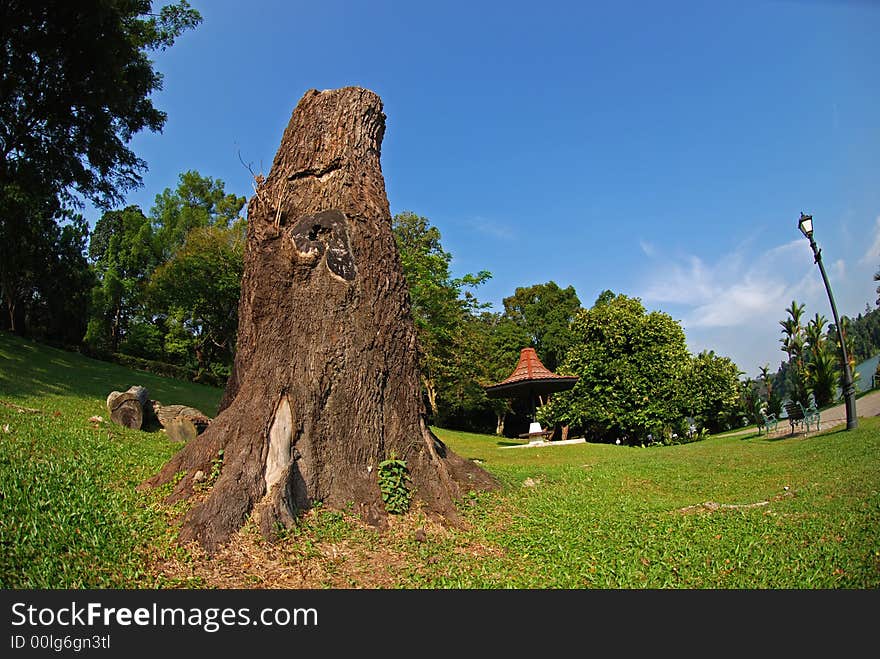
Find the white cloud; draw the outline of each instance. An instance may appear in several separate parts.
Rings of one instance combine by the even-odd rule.
[[[507,241],[511,241],[516,239],[516,233],[510,226],[498,221],[480,216],[475,216],[470,221],[470,226],[480,232],[494,238]]]
[[[717,354],[731,357],[737,365],[749,374],[762,364],[769,363],[775,368],[782,358],[779,341],[781,329],[778,322],[786,317],[785,310],[793,300],[805,304],[808,318],[817,312],[830,319],[832,315],[826,290],[808,242],[800,237],[786,243],[762,249],[756,241],[744,241],[716,258],[688,254],[670,259],[668,255],[675,251],[658,244],[654,256],[643,257],[642,286],[635,286],[637,296],[642,298],[649,307],[665,311],[682,322],[691,350],[713,349]],[[872,280],[873,271],[880,259],[880,217],[867,237],[877,245],[869,250],[870,266],[859,260],[865,242],[858,244],[855,255],[841,257],[826,265],[840,314],[852,315],[861,311],[867,298],[873,303],[876,284]]]
[[[656,253],[656,249],[652,243],[642,240],[640,242],[640,246],[643,252],[646,256],[653,257]]]
[[[797,240],[767,250],[756,255],[745,244],[725,255],[715,263],[707,263],[699,257],[691,255],[682,259],[680,263],[669,265],[657,263],[647,285],[639,296],[647,301],[678,304],[688,308],[682,324],[686,327],[734,327],[748,324],[786,306],[790,300],[812,288],[809,277],[805,277],[804,241]],[[791,275],[800,275],[800,279],[793,279]]]
[[[646,300],[689,305],[700,304],[712,299],[714,292],[713,274],[708,270],[700,258],[695,256],[689,256],[681,263],[674,263],[670,265],[665,262],[651,275],[650,282],[640,296]]]
[[[781,282],[747,280],[740,283],[731,284],[710,301],[696,307],[683,322],[688,327],[732,327],[742,325],[758,317],[767,317],[767,314],[776,312],[783,301],[787,299],[788,288]]]
[[[872,240],[870,246],[860,259],[859,263],[863,265],[875,265],[880,259],[880,215],[875,220]]]

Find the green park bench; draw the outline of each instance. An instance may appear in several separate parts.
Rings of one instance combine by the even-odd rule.
[[[762,409],[759,413],[762,421],[758,425],[758,433],[761,434],[761,427],[765,428],[768,435],[777,429],[778,421],[774,413],[767,414],[766,415]]]
[[[811,425],[815,424],[815,429],[819,431],[820,419],[820,413],[813,403],[806,409],[799,401],[793,401],[785,404],[786,413],[793,433],[795,432],[797,426],[803,425],[806,432],[809,432]]]

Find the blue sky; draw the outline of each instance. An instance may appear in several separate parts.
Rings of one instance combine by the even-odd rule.
[[[605,289],[641,298],[647,308],[663,310],[682,323],[692,352],[712,348],[753,377],[764,362],[776,368],[782,360],[779,322],[793,298],[830,319],[831,308],[808,244],[796,228],[800,211],[811,213],[840,314],[855,316],[877,299],[872,275],[880,266],[880,2],[861,0],[530,2],[253,1],[191,0],[205,21],[155,58],[165,84],[153,101],[169,115],[163,134],[139,134],[131,145],[150,166],[143,185],[126,199],[148,211],[157,195],[189,168],[224,181],[227,191],[250,197],[253,178],[241,160],[267,173],[292,110],[306,90],[356,85],[372,89],[382,97],[388,121],[381,160],[392,214],[408,210],[427,217],[441,232],[456,275],[487,269],[493,276],[477,295],[496,306],[517,287],[550,281],[573,286],[586,307]]]

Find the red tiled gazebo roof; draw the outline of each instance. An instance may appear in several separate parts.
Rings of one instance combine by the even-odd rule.
[[[579,379],[574,376],[564,376],[553,373],[543,365],[532,347],[521,349],[519,362],[509,377],[502,381],[484,388],[488,397],[495,398],[515,397],[529,395],[539,395],[571,389]]]

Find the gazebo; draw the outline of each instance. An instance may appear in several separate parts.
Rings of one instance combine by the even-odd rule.
[[[536,354],[534,348],[528,347],[521,350],[519,362],[509,377],[502,381],[484,388],[488,398],[498,398],[521,399],[528,401],[533,416],[528,435],[529,438],[542,437],[546,435],[534,417],[537,407],[547,402],[549,394],[571,389],[577,383],[578,377],[557,375],[545,367]]]

